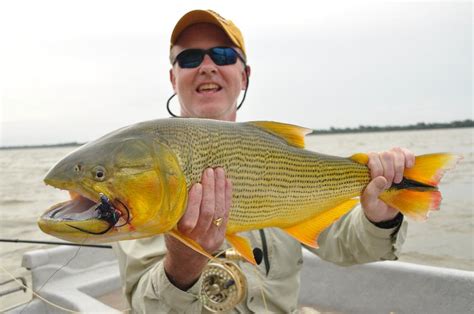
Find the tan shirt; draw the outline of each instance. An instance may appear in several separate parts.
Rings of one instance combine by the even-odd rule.
[[[155,313],[159,312],[174,313],[207,313],[199,301],[201,279],[186,292],[175,287],[168,279],[164,271],[162,262],[166,252],[164,235],[137,240],[123,241],[114,246],[118,258],[125,294],[134,312],[141,313]],[[243,262],[239,264],[247,279],[248,287],[246,299],[235,308],[234,313],[264,312],[265,308],[262,296],[263,288],[268,312],[296,312],[300,281],[299,273],[303,265],[302,245],[283,231],[276,228],[265,229],[270,268],[267,276],[263,261],[258,267]],[[319,249],[309,249],[323,259],[341,265],[349,265],[384,260],[396,260],[398,252],[406,237],[407,224],[404,220],[397,234],[391,237],[392,229],[381,229],[372,224],[365,216],[359,205],[323,232],[318,239]],[[259,232],[257,230],[240,234],[250,239],[253,247],[262,248],[262,241]]]

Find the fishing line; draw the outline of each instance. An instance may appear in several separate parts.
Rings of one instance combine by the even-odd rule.
[[[119,225],[115,225],[116,228],[122,227],[123,226],[129,223],[130,223],[130,212],[127,206],[119,199],[116,200],[126,209],[127,214],[127,218],[125,222],[123,224]]]
[[[72,313],[79,313],[76,311],[74,311],[63,307],[53,303],[44,298],[38,294],[31,288],[25,285],[16,278],[15,278],[13,274],[12,274],[7,270],[0,264],[0,268],[7,274],[20,286],[32,292],[32,294],[46,303],[52,306],[67,312]],[[30,303],[32,301],[31,299]]]
[[[42,285],[38,290],[37,288],[37,293],[39,293],[42,288],[51,280],[53,276],[69,264],[78,254],[81,248],[81,246],[78,247],[78,248],[71,258],[63,265],[51,274],[49,277]],[[21,311],[20,314],[22,314],[24,310],[26,310],[30,304],[33,300],[33,298],[32,298]],[[81,244],[85,244],[84,243],[87,239],[89,236],[90,235],[86,235],[86,236],[82,242]],[[75,311],[72,313],[76,313]],[[35,295],[37,295],[36,292]]]

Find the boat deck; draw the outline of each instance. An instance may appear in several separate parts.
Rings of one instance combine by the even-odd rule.
[[[474,313],[474,272],[445,268],[424,266],[407,263],[387,261],[347,267],[342,267],[323,261],[305,250],[299,304],[303,307],[312,307],[324,311],[347,313]],[[53,272],[57,272],[39,292],[42,297],[60,306],[79,312],[120,313],[130,308],[121,293],[120,280],[117,261],[112,250],[89,248],[83,248],[79,251],[70,247],[58,247],[28,252],[24,255],[22,265],[31,271],[33,289],[38,290]],[[35,297],[25,310],[24,305],[11,309],[5,313],[65,313]]]

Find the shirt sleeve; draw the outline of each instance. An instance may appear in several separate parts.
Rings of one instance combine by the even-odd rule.
[[[383,229],[376,226],[367,219],[360,205],[359,205],[352,210],[321,233],[318,239],[319,249],[307,248],[323,259],[339,265],[346,266],[384,260],[397,260],[402,244],[405,242],[407,230],[407,222],[403,220],[401,226],[388,229]]]
[[[173,285],[169,280],[164,270],[163,261],[166,251],[164,240],[164,236],[157,236],[150,238],[118,242],[114,247],[119,263],[120,272],[124,286],[124,292],[130,305],[133,313],[155,313],[159,312],[174,313],[193,313],[200,312],[202,306],[199,300],[199,288],[201,284],[201,278],[187,291],[183,291]]]

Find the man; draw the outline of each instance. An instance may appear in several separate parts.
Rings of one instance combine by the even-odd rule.
[[[214,12],[197,10],[185,14],[176,25],[171,38],[170,59],[172,63],[170,79],[180,105],[181,117],[196,117],[232,121],[236,121],[237,101],[240,92],[246,88],[251,71],[246,62],[246,54],[243,38],[238,28],[230,21],[223,18]],[[357,207],[323,232],[318,239],[320,248],[312,251],[324,259],[342,265],[347,265],[382,260],[394,260],[406,234],[406,225],[401,214],[378,199],[378,195],[392,184],[401,182],[404,168],[414,165],[414,154],[404,149],[397,148],[386,152],[370,154],[369,168],[373,179],[366,188],[361,198],[362,207]],[[134,311],[147,313],[158,312],[205,312],[199,300],[200,275],[209,260],[170,236],[158,236],[151,238],[121,242],[116,249],[127,296]],[[248,287],[247,298],[236,307],[237,312],[263,312],[265,308],[260,289],[264,289],[267,309],[272,312],[292,312],[296,310],[299,287],[299,271],[302,266],[301,244],[280,230],[271,228],[263,231],[255,231],[244,233],[254,247],[264,249],[265,261],[257,267],[261,275],[257,276],[253,267],[247,263],[239,264],[247,277]],[[214,252],[223,248],[227,221],[232,201],[232,182],[227,179],[222,168],[204,170],[200,184],[196,183],[190,188],[186,212],[178,224],[178,229],[184,234],[198,242],[207,252]],[[216,47],[228,47],[233,48],[214,49]]]

